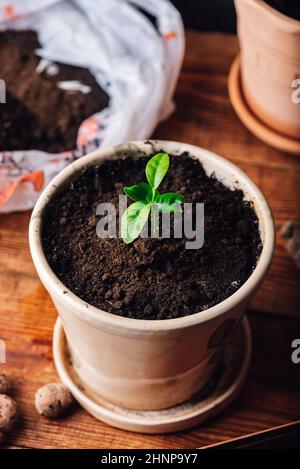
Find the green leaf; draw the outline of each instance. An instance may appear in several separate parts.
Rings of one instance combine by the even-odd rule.
[[[156,196],[154,203],[155,209],[161,212],[167,213],[168,212],[177,212],[181,210],[180,205],[180,204],[184,202],[184,198],[182,195],[174,193],[167,193],[160,195]]]
[[[172,193],[160,194],[157,188],[160,184],[168,171],[170,160],[168,153],[158,153],[150,159],[146,166],[146,176],[149,184],[143,182],[132,186],[123,188],[125,194],[135,201],[129,206],[122,215],[121,226],[121,237],[126,244],[132,243],[141,233],[147,221],[151,210],[169,213],[182,211],[180,204],[184,203],[184,198],[181,194]],[[156,230],[154,225],[154,231]]]
[[[124,242],[128,244],[134,241],[138,237],[146,223],[150,212],[151,204],[147,204],[147,205],[140,201],[137,201],[130,205],[124,212],[122,216],[121,225],[121,236]]]
[[[160,184],[165,176],[168,170],[170,162],[168,153],[158,153],[149,160],[146,167],[146,176],[149,183],[153,189],[157,189]]]
[[[140,201],[146,203],[146,204],[152,201],[152,190],[150,185],[142,182],[132,186],[126,187],[123,188],[124,193],[129,197],[135,201]]]

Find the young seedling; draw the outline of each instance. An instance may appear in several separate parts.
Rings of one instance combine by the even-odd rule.
[[[159,194],[158,188],[165,176],[169,168],[170,161],[168,153],[158,153],[150,159],[146,166],[145,172],[148,183],[142,182],[132,186],[123,188],[125,194],[135,201],[123,212],[121,223],[121,237],[126,244],[133,242],[140,234],[144,227],[148,219],[150,213],[154,211],[168,213],[180,211],[180,204],[184,202],[184,196],[174,193]]]

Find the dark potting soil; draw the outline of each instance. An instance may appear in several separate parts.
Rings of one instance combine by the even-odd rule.
[[[0,78],[6,82],[6,103],[0,105],[0,151],[25,150],[35,149],[55,153],[75,149],[78,130],[82,122],[87,118],[108,106],[108,96],[99,86],[88,70],[59,63],[56,63],[59,71],[56,75],[50,76],[47,72],[37,73],[36,69],[41,59],[34,53],[40,46],[36,33],[32,31],[8,31],[0,33]],[[91,87],[91,91],[87,94],[65,91],[57,86],[58,82],[75,80]]]
[[[300,20],[300,4],[299,0],[265,0],[266,4],[267,3],[278,11],[294,19],[299,20]]]
[[[243,201],[243,191],[228,189],[213,176],[208,177],[200,163],[187,155],[171,156],[169,170],[160,187],[162,193],[173,191],[185,195],[185,202],[200,202],[205,204],[205,241],[202,249],[185,249],[186,239],[145,239],[139,238],[127,246],[120,238],[98,238],[96,232],[96,225],[101,217],[95,215],[98,203],[111,202],[118,210],[118,196],[122,194],[122,187],[145,180],[144,171],[148,158],[144,157],[105,161],[102,165],[85,169],[77,179],[69,183],[55,195],[48,205],[43,226],[42,240],[46,256],[52,269],[69,290],[90,304],[109,312],[131,318],[154,319],[176,318],[202,311],[224,300],[237,290],[250,276],[256,265],[262,248],[257,217],[250,203]]]

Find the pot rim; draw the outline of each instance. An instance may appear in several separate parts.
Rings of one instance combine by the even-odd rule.
[[[105,326],[109,328],[120,328],[124,331],[162,332],[181,329],[211,320],[233,308],[254,294],[264,277],[271,263],[275,242],[275,232],[272,214],[267,202],[262,193],[250,178],[235,165],[224,158],[197,146],[172,141],[156,140],[140,140],[97,150],[82,157],[72,163],[60,172],[47,186],[41,194],[33,210],[29,226],[29,245],[34,264],[40,278],[50,294],[54,293],[56,298],[63,303],[67,303],[69,308],[83,321],[92,323],[95,327]],[[241,184],[241,189],[246,192],[246,186],[251,196],[251,200],[259,205],[261,214],[257,214],[261,228],[263,225],[263,246],[261,254],[255,269],[247,280],[235,293],[216,305],[206,310],[183,317],[160,320],[151,320],[128,318],[104,311],[89,304],[70,291],[57,277],[49,265],[42,248],[41,237],[42,220],[45,208],[47,204],[57,190],[68,180],[79,172],[85,165],[92,165],[102,159],[110,158],[116,154],[124,155],[125,151],[132,153],[138,151],[142,152],[159,151],[158,148],[168,152],[180,154],[186,151],[201,161],[201,156],[214,162],[220,167],[224,166],[235,175],[237,182]]]
[[[240,2],[247,2],[249,5],[251,2],[251,7],[257,9],[260,14],[263,9],[267,15],[268,14],[271,19],[276,21],[280,27],[281,27],[292,33],[295,32],[295,33],[299,32],[300,25],[300,21],[294,18],[292,18],[277,10],[275,8],[268,4],[263,0],[255,0],[257,1],[249,0],[235,0],[236,7]]]

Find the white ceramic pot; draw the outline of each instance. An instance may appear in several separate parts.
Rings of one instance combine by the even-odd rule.
[[[260,285],[265,276],[271,261],[274,247],[274,227],[271,213],[267,203],[262,194],[252,181],[234,165],[222,158],[198,147],[174,142],[153,141],[141,142],[120,145],[95,152],[79,159],[62,171],[43,192],[36,205],[32,215],[29,231],[30,249],[35,266],[41,280],[48,291],[59,313],[65,330],[74,367],[83,384],[95,395],[128,408],[150,410],[167,408],[186,400],[198,391],[206,384],[222,353],[222,348],[244,315],[251,299]],[[52,195],[71,178],[76,177],[85,166],[93,164],[105,159],[127,154],[149,154],[162,149],[171,154],[180,154],[186,150],[201,161],[207,173],[214,173],[226,186],[242,188],[247,199],[252,201],[258,217],[263,246],[262,252],[256,268],[244,285],[231,296],[219,304],[203,312],[175,319],[150,321],[127,318],[111,314],[91,306],[70,292],[65,293],[66,288],[51,270],[45,257],[41,243],[41,232],[44,210]]]

